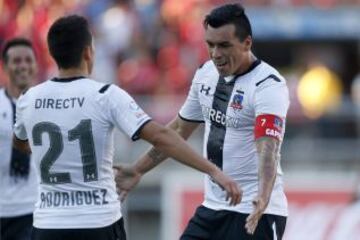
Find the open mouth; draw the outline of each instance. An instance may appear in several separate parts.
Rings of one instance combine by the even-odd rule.
[[[215,63],[216,67],[221,68],[225,67],[227,64],[226,62],[222,63]]]

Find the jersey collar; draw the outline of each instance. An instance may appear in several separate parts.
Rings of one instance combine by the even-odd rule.
[[[246,71],[240,74],[236,75],[236,77],[242,76],[250,72],[258,66],[261,62],[261,61],[260,59],[256,59],[250,66]]]
[[[227,83],[235,81],[238,77],[245,75],[250,72],[257,67],[257,66],[261,64],[261,60],[260,59],[256,59],[245,72],[235,75],[234,75],[230,81],[227,81],[225,80]]]
[[[74,76],[76,77],[62,78],[58,78],[56,77],[51,79],[51,81],[58,82],[66,83],[67,82],[71,82],[77,80],[83,79],[87,77],[84,76]]]

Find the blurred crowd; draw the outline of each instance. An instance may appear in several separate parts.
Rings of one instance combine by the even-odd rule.
[[[187,90],[194,72],[207,58],[207,54],[203,40],[203,31],[201,23],[204,16],[214,5],[224,2],[219,0],[105,0],[98,1],[93,0],[0,0],[0,47],[5,40],[15,36],[25,36],[32,40],[36,49],[40,67],[39,82],[43,81],[57,72],[49,55],[46,44],[46,35],[49,27],[54,20],[62,15],[75,13],[87,16],[92,26],[95,38],[96,58],[94,77],[103,82],[116,83],[132,94],[151,95],[159,95],[163,94],[172,95],[183,95]],[[246,0],[242,2],[246,5],[265,6],[269,5],[280,6],[297,6],[308,5],[320,7],[330,7],[339,4],[358,4],[359,0]],[[4,84],[4,76],[0,69],[0,85]]]
[[[173,1],[139,0],[135,1],[123,0],[104,0],[100,1],[88,0],[26,0],[22,1],[6,0],[0,0],[0,44],[13,36],[25,36],[32,40],[36,49],[40,67],[39,82],[43,81],[55,73],[54,64],[49,56],[46,44],[46,35],[49,27],[54,20],[62,15],[75,13],[87,16],[92,26],[95,38],[96,58],[94,77],[104,82],[112,82],[120,85],[130,93],[151,95],[164,93],[169,94],[181,94],[186,90],[194,71],[207,57],[202,38],[202,28],[199,22],[204,14],[214,2],[206,1]],[[4,83],[3,72],[0,76],[0,85]]]

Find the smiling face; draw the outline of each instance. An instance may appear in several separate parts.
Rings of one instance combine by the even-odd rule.
[[[240,73],[248,68],[251,45],[252,41],[250,36],[246,37],[244,41],[240,41],[236,34],[236,29],[234,24],[227,24],[217,28],[214,28],[209,25],[207,25],[205,33],[205,38],[207,45],[208,50],[210,57],[214,63],[220,75],[223,76],[235,75]]]
[[[5,70],[8,75],[10,80],[10,84],[11,84],[17,88],[22,89],[26,89],[34,78],[37,72],[36,60],[35,55],[32,48],[25,46],[18,45],[20,46],[14,46],[10,48],[7,52],[7,59],[4,66]]]

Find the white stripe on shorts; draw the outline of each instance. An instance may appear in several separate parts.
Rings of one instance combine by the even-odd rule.
[[[279,239],[277,237],[276,226],[275,220],[272,225],[273,233],[273,239],[275,240]]]

